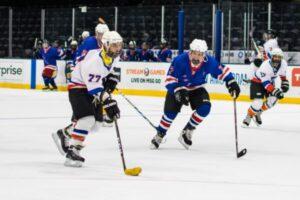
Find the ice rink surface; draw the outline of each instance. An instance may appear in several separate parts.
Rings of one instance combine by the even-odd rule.
[[[250,102],[238,102],[238,112],[240,148],[248,148],[248,153],[238,160],[235,156],[233,103],[229,101],[212,101],[212,108],[211,113],[196,130],[193,139],[193,146],[189,151],[185,150],[177,140],[180,132],[189,118],[191,113],[188,107],[184,107],[168,133],[166,143],[162,144],[160,150],[149,150],[149,144],[156,131],[120,96],[115,97],[118,101],[122,116],[119,125],[128,167],[142,166],[143,171],[139,177],[129,177],[123,174],[116,136],[115,128],[98,127],[87,137],[86,146],[81,154],[87,159],[83,168],[68,168],[63,165],[64,157],[60,155],[51,137],[51,133],[69,124],[71,110],[66,92],[46,92],[31,90],[0,89],[0,200],[139,200],[182,199],[223,200],[255,200],[259,199],[268,200],[300,200],[300,106],[280,104],[263,114],[263,126],[259,128],[252,124],[251,128],[246,129],[239,126],[245,114]],[[146,115],[157,125],[162,114],[163,98],[127,96]]]

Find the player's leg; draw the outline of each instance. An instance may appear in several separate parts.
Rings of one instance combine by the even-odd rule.
[[[181,144],[187,149],[192,145],[192,136],[193,132],[196,128],[204,119],[210,113],[211,105],[209,95],[205,88],[199,88],[189,93],[189,97],[191,105],[192,110],[194,110],[194,111],[186,125],[182,131],[178,139]]]
[[[52,137],[59,151],[62,155],[65,155],[67,152],[69,148],[70,144],[71,133],[73,130],[73,128],[74,124],[72,123],[66,127],[58,130],[57,132],[53,133],[52,132]]]
[[[171,94],[168,92],[165,99],[164,109],[164,113],[160,121],[160,123],[158,127],[157,128],[157,133],[151,141],[151,149],[158,149],[160,144],[161,144],[163,138],[166,134],[173,121],[176,117],[179,112],[180,112],[182,105],[176,101],[174,94]]]
[[[271,108],[277,103],[278,99],[274,96],[268,96],[266,100],[267,101],[264,101],[262,106],[261,107],[260,111],[255,115],[253,119],[256,123],[257,125],[261,125],[262,123],[262,119],[261,117],[262,113]]]
[[[253,118],[257,125],[260,125],[261,123],[260,115],[262,104],[263,106],[263,100],[266,94],[265,90],[261,83],[251,82],[250,89],[250,99],[253,100],[250,106],[247,111],[247,114],[244,120],[243,121],[243,127],[247,127],[250,125],[251,121]],[[255,117],[258,116],[260,117]]]
[[[94,125],[95,123],[94,110],[94,106],[92,102],[93,97],[88,94],[87,90],[81,89],[73,89],[69,91],[69,98],[75,118],[78,119],[71,134],[70,146],[67,152],[66,156],[66,160],[65,164],[66,166],[81,167],[85,159],[80,155],[80,152],[83,147],[83,143],[86,137]]]
[[[50,89],[49,85],[50,81],[48,77],[44,75],[42,75],[45,87],[42,88],[42,90],[49,90]]]
[[[55,70],[53,69],[50,80],[50,85],[52,86],[51,90],[57,90],[57,86],[55,82],[55,79],[57,74],[57,70]]]

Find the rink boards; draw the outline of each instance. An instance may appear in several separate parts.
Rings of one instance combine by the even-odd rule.
[[[164,85],[164,82],[170,63],[130,62],[120,62],[120,66],[121,81],[118,87],[120,88],[123,94],[127,94],[145,96],[164,96],[166,92]],[[0,59],[0,87],[12,88],[35,89],[41,89],[43,86],[42,72],[43,68],[43,60],[11,59]],[[300,66],[289,66],[287,72],[287,77],[290,82],[290,90],[285,94],[285,98],[279,102],[284,103],[300,104]],[[238,100],[249,101],[249,84],[242,80],[247,80],[251,73],[251,69],[249,65],[231,64],[229,66],[241,88],[241,95]],[[212,99],[230,100],[230,97],[224,83],[208,76],[206,87],[209,92]],[[56,82],[59,87],[59,90],[64,91],[66,90],[65,66],[66,61],[58,61],[58,73],[56,78]]]

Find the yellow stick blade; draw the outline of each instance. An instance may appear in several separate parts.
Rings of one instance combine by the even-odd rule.
[[[141,173],[142,169],[141,167],[134,167],[136,168],[127,169],[124,171],[126,175],[135,176],[137,176]]]

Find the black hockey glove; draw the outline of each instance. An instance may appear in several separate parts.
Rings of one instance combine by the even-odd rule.
[[[113,74],[109,74],[106,78],[103,84],[104,88],[104,90],[108,92],[109,93],[111,93],[115,90],[116,86],[119,81],[119,80],[118,76]]]
[[[255,58],[253,62],[255,66],[259,68],[263,61],[262,59],[258,58],[256,58],[256,60]]]
[[[281,89],[285,94],[289,89],[289,81],[287,80],[282,80],[281,85]]]
[[[238,98],[238,97],[240,93],[240,88],[235,79],[232,79],[226,82],[226,86],[230,94],[233,98]]]
[[[120,111],[117,104],[116,100],[109,98],[108,98],[104,101],[103,102],[103,108],[104,108],[106,112],[108,117],[111,119],[120,118]]]
[[[284,97],[284,93],[279,89],[278,88],[274,89],[271,93],[272,96],[274,96],[279,99],[283,99]]]
[[[174,95],[175,95],[175,99],[178,103],[186,105],[189,105],[189,98],[188,91],[184,88],[177,90]]]

